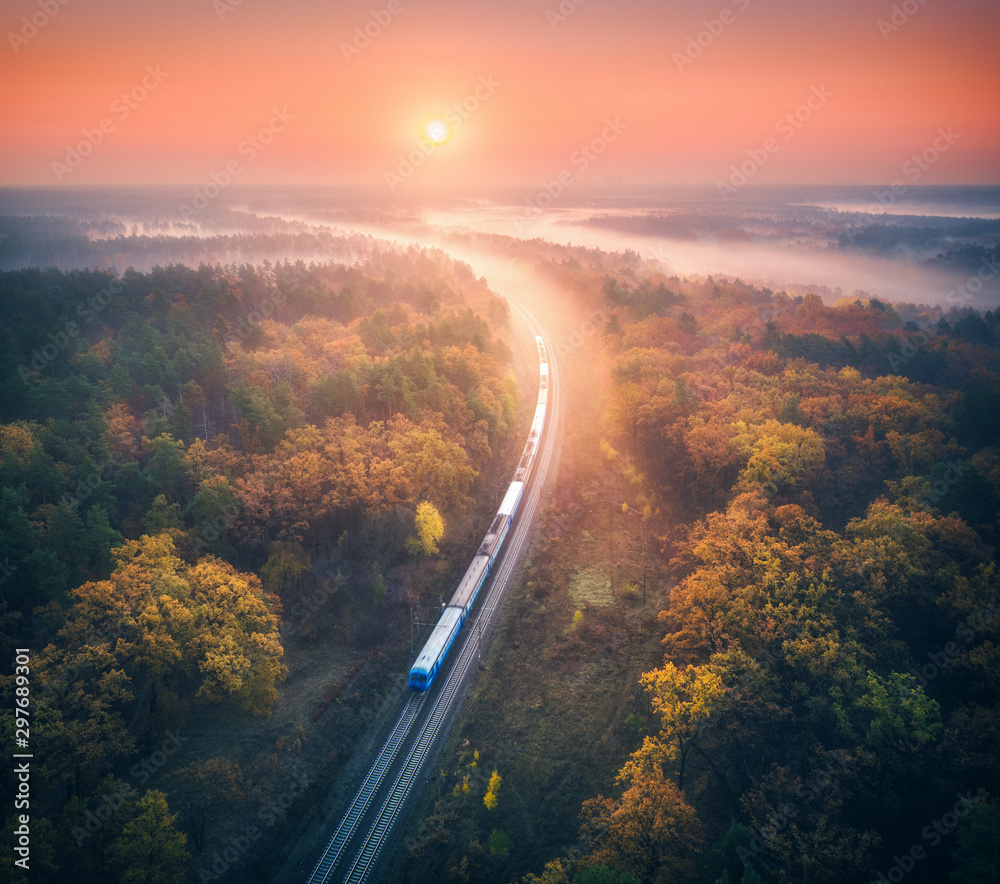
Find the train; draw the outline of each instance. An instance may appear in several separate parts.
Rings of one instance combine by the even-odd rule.
[[[458,587],[443,610],[439,620],[409,671],[408,686],[415,691],[424,692],[431,687],[474,604],[483,585],[490,573],[514,520],[539,457],[549,401],[549,368],[545,346],[542,337],[536,335],[535,339],[539,358],[539,392],[530,432],[514,476],[493,519]]]

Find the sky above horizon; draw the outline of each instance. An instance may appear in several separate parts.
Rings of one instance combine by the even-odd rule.
[[[1000,8],[995,0],[849,1],[821,4],[789,0],[561,0],[510,0],[506,4],[433,0],[286,0],[177,0],[159,5],[106,0],[8,0],[0,17],[4,44],[0,49],[0,186],[143,184],[183,184],[204,190],[216,182],[382,186],[387,194],[511,185],[554,190],[581,182],[596,184],[768,184],[1000,184],[1000,67],[995,60]]]

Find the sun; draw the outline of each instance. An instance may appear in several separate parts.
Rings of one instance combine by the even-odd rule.
[[[425,138],[433,144],[438,145],[443,144],[451,137],[451,131],[447,124],[441,119],[435,118],[427,121],[423,126],[422,131]]]

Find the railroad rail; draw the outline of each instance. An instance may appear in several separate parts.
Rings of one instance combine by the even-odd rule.
[[[469,616],[435,688],[429,692],[411,694],[375,760],[307,880],[309,884],[325,884],[329,881],[363,883],[375,868],[390,835],[427,762],[446,730],[445,724],[460,705],[479,644],[490,629],[510,579],[529,541],[529,528],[537,510],[542,487],[553,456],[554,444],[560,413],[560,397],[555,395],[557,370],[550,341],[532,315],[514,301],[509,301],[535,334],[542,337],[548,355],[549,387],[549,418],[543,444],[538,452],[534,479],[525,493],[522,510],[510,531],[507,543],[491,576],[487,594]],[[355,851],[347,850],[357,840]]]

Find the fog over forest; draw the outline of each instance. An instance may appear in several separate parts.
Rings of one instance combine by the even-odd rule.
[[[881,188],[757,189],[723,201],[701,191],[672,191],[661,194],[607,195],[601,191],[569,192],[542,210],[544,191],[535,194],[495,193],[472,199],[439,200],[427,207],[343,188],[305,194],[296,189],[233,189],[188,218],[179,209],[189,197],[181,188],[89,190],[68,193],[24,190],[0,192],[0,269],[50,264],[61,268],[146,269],[169,263],[230,263],[308,259],[315,256],[305,234],[325,231],[338,236],[352,232],[401,238],[470,231],[520,239],[538,239],[611,251],[631,251],[658,262],[667,273],[735,277],[776,290],[817,293],[830,302],[842,297],[869,297],[950,307],[992,308],[1000,297],[997,251],[1000,240],[1000,188],[915,187],[890,202]]]

